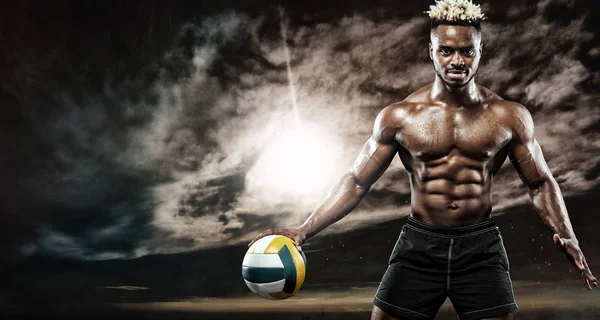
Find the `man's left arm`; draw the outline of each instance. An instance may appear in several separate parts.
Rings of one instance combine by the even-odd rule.
[[[509,158],[516,169],[521,179],[528,188],[534,207],[544,222],[554,234],[553,240],[567,256],[569,260],[579,272],[586,287],[591,290],[591,286],[597,287],[597,280],[592,274],[573,230],[563,198],[559,187],[548,167],[538,143],[534,137],[534,127],[532,118],[528,110],[521,105],[515,104],[513,111],[515,116],[512,121],[513,135],[509,147]]]

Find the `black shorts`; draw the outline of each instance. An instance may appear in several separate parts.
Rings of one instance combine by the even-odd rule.
[[[403,228],[389,260],[389,265],[383,277],[373,302],[378,307],[387,313],[400,319],[433,319],[448,296],[461,320],[477,319],[502,315],[518,309],[515,300],[509,272],[509,263],[499,230],[494,221],[490,220],[470,226],[450,229],[439,228],[420,222],[411,216]]]

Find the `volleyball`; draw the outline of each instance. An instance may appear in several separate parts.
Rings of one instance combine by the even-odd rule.
[[[266,299],[277,300],[287,299],[297,293],[300,289],[305,279],[306,267],[306,258],[303,252],[299,251],[296,247],[292,239],[279,235],[270,235],[264,237],[253,243],[245,254],[242,265],[242,275],[246,284],[251,291]]]

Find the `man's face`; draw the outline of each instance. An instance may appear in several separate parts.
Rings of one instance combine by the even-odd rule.
[[[435,70],[437,74],[445,84],[452,88],[460,88],[466,85],[474,76],[478,69],[482,49],[480,32],[475,27],[466,26],[440,25],[431,31],[430,56],[433,61]]]

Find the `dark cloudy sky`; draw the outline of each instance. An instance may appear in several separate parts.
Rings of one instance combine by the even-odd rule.
[[[87,260],[134,258],[157,253],[167,254],[244,243],[266,228],[299,225],[324,198],[329,189],[353,161],[370,133],[376,112],[433,80],[433,69],[427,53],[428,19],[424,13],[432,1],[345,1],[286,3],[266,1],[253,2],[219,1],[138,2],[10,1],[0,4],[0,139],[3,151],[0,160],[0,246],[5,260],[40,255]],[[549,0],[545,1],[484,1],[481,6],[489,17],[483,28],[483,57],[477,81],[507,99],[521,102],[532,112],[536,128],[535,134],[565,197],[596,191],[600,180],[600,91],[600,31],[592,1]],[[399,158],[391,166],[356,211],[323,233],[337,233],[405,216],[409,213],[409,183]],[[505,163],[494,184],[494,214],[505,214],[531,201],[509,162]],[[293,133],[295,100],[299,118],[311,134]],[[283,33],[286,37],[296,98],[291,96]],[[322,174],[312,175],[305,167],[315,165]],[[289,150],[290,143],[310,144]]]

